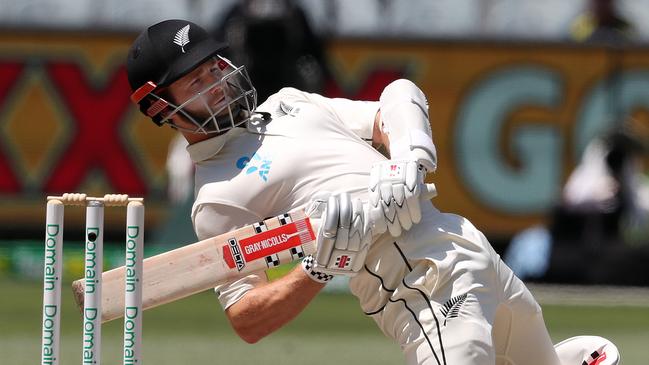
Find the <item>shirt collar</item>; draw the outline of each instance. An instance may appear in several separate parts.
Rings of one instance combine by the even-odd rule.
[[[219,153],[228,140],[239,135],[246,130],[243,128],[233,128],[233,129],[224,134],[213,137],[187,146],[187,150],[193,162],[198,163],[209,159]]]

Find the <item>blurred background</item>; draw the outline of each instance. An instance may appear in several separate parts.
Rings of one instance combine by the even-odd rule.
[[[396,78],[409,78],[424,90],[430,105],[431,124],[440,161],[437,173],[428,176],[438,187],[437,208],[465,216],[481,229],[515,272],[528,283],[542,305],[554,340],[587,333],[607,336],[619,345],[627,364],[647,363],[641,347],[649,342],[649,177],[647,173],[649,137],[649,0],[352,0],[178,0],[172,1],[0,0],[0,287],[4,293],[0,309],[0,356],[13,364],[35,363],[39,349],[45,196],[64,192],[123,193],[146,198],[146,256],[196,241],[189,216],[193,193],[192,169],[183,146],[170,128],[157,128],[131,105],[124,61],[128,47],[142,28],[171,17],[194,21],[230,43],[229,56],[237,63],[245,63],[262,100],[284,85],[333,96],[376,101],[383,87]],[[342,281],[336,281],[295,323],[251,348],[233,336],[211,292],[149,311],[145,317],[145,361],[168,363],[214,359],[216,350],[224,362],[257,363],[272,355],[287,364],[334,349],[345,354],[340,363],[401,363],[399,349],[389,343],[359,311]],[[82,276],[83,209],[66,207],[64,283]],[[125,211],[107,207],[105,268],[122,265]],[[67,294],[68,312],[64,313],[64,363],[77,359],[81,341],[81,327]],[[112,362],[119,358],[119,325],[112,322],[107,328],[105,358]],[[361,333],[362,345],[347,341]]]

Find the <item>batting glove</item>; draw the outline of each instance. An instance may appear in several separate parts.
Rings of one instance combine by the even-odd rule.
[[[348,193],[342,193],[324,198],[315,199],[312,204],[307,210],[307,214],[313,218],[321,218],[320,226],[316,238],[317,250],[313,258],[312,270],[322,274],[354,276],[363,268],[366,256],[371,243],[372,235],[369,225],[369,210],[367,205],[362,203],[359,199],[352,199]]]
[[[413,225],[421,222],[421,214],[420,199],[430,199],[436,195],[434,184],[427,184],[423,182],[426,175],[426,169],[415,161],[403,160],[389,160],[375,163],[371,167],[369,193],[370,225],[373,233],[377,235],[389,231],[394,238],[400,236],[403,230],[409,230]]]

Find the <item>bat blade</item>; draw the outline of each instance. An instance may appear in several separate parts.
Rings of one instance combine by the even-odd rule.
[[[300,259],[306,255],[313,254],[316,249],[314,228],[302,208],[261,222],[245,226],[230,232],[185,246],[145,259],[143,263],[142,286],[142,308],[147,309],[177,300],[212,288],[221,282],[237,278],[275,266]],[[102,323],[124,316],[125,266],[106,271],[102,275]],[[72,287],[75,300],[80,309],[83,309],[84,287],[84,278],[73,282]]]

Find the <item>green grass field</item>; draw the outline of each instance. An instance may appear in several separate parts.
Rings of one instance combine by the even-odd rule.
[[[147,311],[144,317],[143,361],[148,364],[180,364],[199,363],[226,364],[230,363],[245,364],[271,363],[276,364],[330,364],[334,356],[337,364],[403,364],[399,348],[382,335],[371,320],[362,314],[354,297],[344,294],[321,294],[295,321],[276,333],[254,345],[245,344],[231,330],[214,295],[210,291],[180,301]],[[624,364],[646,364],[646,347],[649,342],[649,307],[606,307],[544,306],[545,317],[554,341],[581,334],[596,334],[604,336],[615,342],[622,353]],[[0,291],[3,295],[0,304],[0,363],[13,365],[34,364],[39,363],[42,295],[40,283],[14,281],[0,277]],[[70,292],[64,290],[61,364],[79,363],[81,359],[81,315],[74,309]],[[103,326],[102,361],[106,364],[121,364],[121,321],[114,321]]]

